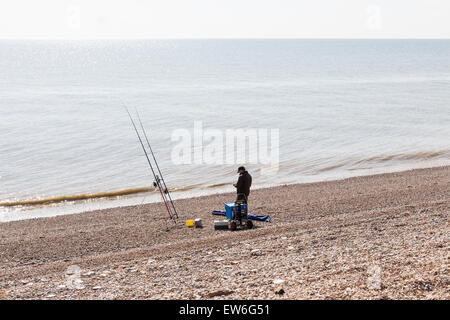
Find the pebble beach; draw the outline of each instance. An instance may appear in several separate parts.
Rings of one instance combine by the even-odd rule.
[[[235,200],[232,193],[176,200],[180,218],[176,225],[168,219],[162,203],[117,208],[53,217],[0,223],[0,299],[446,299],[450,298],[449,262],[450,206],[450,166],[445,166],[314,183],[297,184],[253,190],[249,200],[249,212],[271,216],[271,222],[256,222],[252,230],[224,231],[214,230],[213,221],[224,218],[210,214],[215,209],[223,209],[223,203]],[[186,219],[202,218],[203,228],[186,227]]]

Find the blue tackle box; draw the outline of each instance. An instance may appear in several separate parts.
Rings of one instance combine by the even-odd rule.
[[[233,220],[233,211],[235,206],[235,202],[227,202],[229,203],[225,203],[225,207],[226,217],[228,220]],[[241,211],[244,212],[245,212],[247,204],[241,204]]]

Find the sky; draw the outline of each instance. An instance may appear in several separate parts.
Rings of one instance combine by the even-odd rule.
[[[115,39],[178,38],[450,38],[450,0],[245,0],[43,0],[0,0],[0,39]]]

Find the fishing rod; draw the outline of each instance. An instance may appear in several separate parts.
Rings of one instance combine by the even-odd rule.
[[[155,156],[151,146],[147,135],[140,117],[140,115],[136,107],[135,110],[142,130],[149,148],[155,164],[162,182],[165,190],[164,191],[167,195],[172,208],[175,215],[178,219],[178,214],[172,199],[168,188],[166,184],[163,176]]]
[[[154,177],[157,182],[157,185],[161,195],[166,208],[168,212],[171,219],[176,223],[176,220],[174,215],[172,214],[170,209],[167,203],[167,201],[162,190],[161,185],[152,165],[146,149],[145,148],[144,144],[138,131],[134,121],[127,107],[125,105],[125,108],[128,114],[134,128],[139,140],[149,165]]]

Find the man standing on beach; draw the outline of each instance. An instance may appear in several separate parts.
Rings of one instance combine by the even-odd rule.
[[[235,200],[244,200],[248,201],[248,198],[250,193],[250,189],[252,182],[252,178],[250,174],[246,171],[245,167],[242,166],[238,168],[239,177],[237,183],[233,185],[235,186],[237,190],[237,199]]]

